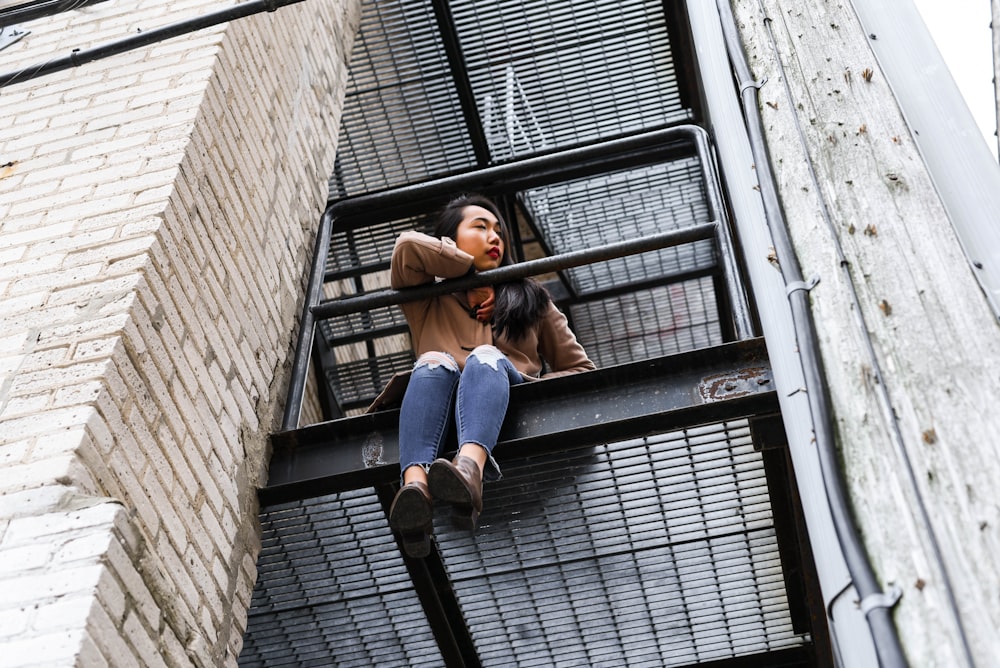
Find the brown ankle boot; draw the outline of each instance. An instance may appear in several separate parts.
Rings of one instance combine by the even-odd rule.
[[[426,557],[430,550],[430,536],[433,530],[432,519],[433,515],[432,500],[427,486],[424,482],[415,481],[406,484],[398,491],[390,508],[389,517],[390,527],[400,536],[403,547],[408,556],[418,558]]]
[[[482,506],[482,477],[478,466],[473,459],[460,455],[455,458],[454,463],[444,459],[438,459],[433,462],[428,473],[428,485],[433,496],[452,505],[453,509],[452,520],[456,526],[471,530],[475,529]]]

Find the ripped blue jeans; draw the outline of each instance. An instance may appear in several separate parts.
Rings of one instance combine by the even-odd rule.
[[[522,375],[500,350],[490,345],[476,347],[469,355],[461,372],[453,357],[447,353],[429,352],[422,355],[415,364],[402,403],[400,415],[399,444],[401,473],[412,465],[428,466],[435,459],[441,456],[453,407],[458,433],[458,444],[475,443],[484,447],[489,454],[484,472],[485,480],[498,480],[502,475],[492,455],[508,405],[510,387],[523,381]]]

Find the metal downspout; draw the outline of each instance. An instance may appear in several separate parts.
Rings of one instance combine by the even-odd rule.
[[[730,59],[741,87],[740,94],[758,176],[765,215],[786,286],[797,338],[800,343],[800,353],[823,479],[835,528],[847,566],[862,603],[881,665],[887,667],[908,666],[886,602],[893,600],[891,596],[882,591],[869,562],[851,513],[846,490],[837,464],[834,433],[828,389],[823,379],[816,331],[808,301],[808,290],[792,245],[777,191],[761,120],[758,111],[757,87],[743,54],[734,16],[728,0],[716,0]]]

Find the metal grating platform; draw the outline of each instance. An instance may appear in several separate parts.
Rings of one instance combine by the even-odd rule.
[[[262,549],[257,563],[258,582],[253,594],[249,624],[239,666],[437,666],[443,663],[375,494],[369,489],[349,491],[272,507],[262,513]]]
[[[486,507],[475,535],[451,529],[444,506],[436,511],[437,548],[482,666],[678,666],[762,654],[806,645],[809,638],[792,630],[761,454],[754,449],[745,420],[598,446],[500,462],[505,478],[485,488]],[[333,666],[444,665],[374,492],[358,490],[267,508],[263,514],[264,540],[242,666],[325,665]]]
[[[337,230],[331,235],[330,248],[326,268],[326,280],[331,281],[389,268],[392,249],[396,238],[403,231],[414,229],[426,230],[427,224],[420,219],[412,218],[404,218],[399,220],[377,223],[346,231]]]
[[[424,0],[364,2],[360,29],[354,45],[338,143],[337,164],[330,182],[330,199],[408,183],[474,166],[475,155],[468,141],[470,130],[464,118],[431,4]]]
[[[611,243],[711,221],[699,158],[692,156],[559,184],[522,193],[522,199],[540,235],[554,254]],[[575,292],[582,295],[668,277],[673,274],[710,270],[715,264],[715,250],[710,240],[631,257],[618,259],[568,270],[565,274]]]
[[[761,457],[753,448],[746,423],[712,426],[575,452],[522,460],[504,468],[505,481],[488,488],[489,500],[478,534],[447,532],[439,537],[442,556],[484,666],[618,665],[625,666],[675,666],[762,652],[803,643],[791,628]]]
[[[325,320],[320,323],[320,328],[328,341],[337,341],[342,344],[368,339],[372,337],[374,332],[389,332],[393,333],[407,331],[406,321],[399,307],[383,307],[367,311],[343,315]]]
[[[691,114],[680,99],[664,11],[664,3],[659,0],[594,0],[587,2],[563,3],[512,2],[500,3],[455,2],[450,4],[480,118],[488,139],[491,160],[498,161],[543,150],[566,147],[688,120]]]
[[[396,373],[410,370],[415,360],[412,351],[406,350],[338,364],[324,369],[327,379],[333,389],[339,403],[346,408],[366,407]]]

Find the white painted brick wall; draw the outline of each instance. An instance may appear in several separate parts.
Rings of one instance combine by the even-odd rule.
[[[267,437],[280,416],[307,262],[332,166],[348,57],[359,16],[358,0],[313,0],[0,89],[0,241],[0,666],[234,665],[242,642],[259,544],[254,488],[263,482]],[[223,7],[209,0],[110,1],[19,26],[32,33],[2,53],[5,72]]]

